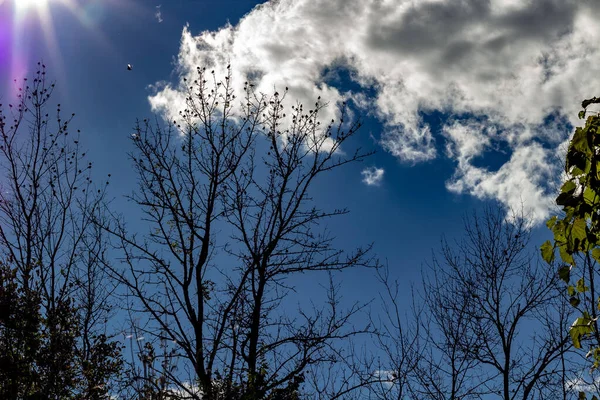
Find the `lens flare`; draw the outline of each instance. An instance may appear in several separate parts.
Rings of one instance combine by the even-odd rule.
[[[62,6],[73,7],[75,4],[75,0],[12,0],[12,15],[11,19],[12,31],[9,35],[12,38],[9,52],[11,60],[11,78],[15,78],[19,81],[28,74],[28,67],[32,67],[34,61],[33,57],[46,58],[41,55],[32,54],[32,50],[30,40],[27,31],[36,25],[41,29],[45,43],[45,47],[49,50],[50,61],[56,66],[55,70],[60,74],[62,67],[50,8],[57,6]],[[16,86],[12,89],[16,90]],[[11,0],[8,0],[10,5]]]
[[[49,0],[15,0],[15,4],[17,12],[23,12],[29,9],[36,8],[36,9],[40,8],[44,8],[46,7]]]
[[[33,67],[36,61],[45,60],[52,66],[52,76],[60,81],[65,81],[65,73],[64,62],[61,52],[62,47],[57,38],[57,30],[63,37],[65,30],[84,28],[91,33],[94,41],[108,54],[115,54],[116,50],[107,39],[101,27],[104,17],[109,9],[119,14],[126,15],[143,15],[148,11],[131,0],[0,0],[0,76],[10,77],[8,83],[15,79],[19,81],[28,74],[28,69]],[[32,42],[32,37],[39,37],[36,31],[38,31],[44,44],[43,53],[39,55],[39,47]],[[4,82],[0,82],[0,87],[6,86]],[[79,23],[73,25],[73,20]],[[15,86],[10,83],[10,87]]]
[[[96,41],[109,51],[115,51],[108,42],[100,28],[100,24],[106,9],[111,8],[125,11],[129,14],[139,14],[140,12],[131,0],[0,0],[0,71],[8,67],[8,71],[2,71],[2,75],[7,75],[18,80],[27,75],[27,66],[32,67],[35,62],[45,58],[52,67],[52,75],[60,80],[64,74],[64,61],[61,54],[61,45],[57,39],[57,29],[63,31],[71,26],[78,30],[80,26],[91,32]],[[32,54],[33,46],[30,41],[33,36],[27,32],[40,31],[44,45],[44,54]],[[79,27],[75,27],[72,20],[65,20],[69,16],[79,22]]]

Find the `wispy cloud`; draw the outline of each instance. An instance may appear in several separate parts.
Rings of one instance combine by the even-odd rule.
[[[162,23],[163,21],[161,10],[161,5],[157,5],[159,6],[156,6],[155,17],[159,23]]]
[[[384,173],[384,169],[373,167],[364,169],[361,173],[363,179],[362,181],[366,184],[370,186],[379,186],[383,178]]]
[[[522,204],[538,223],[546,216],[553,195],[544,182],[559,177],[560,165],[544,164],[569,135],[564,126],[547,126],[548,116],[554,113],[565,117],[567,122],[578,124],[576,116],[582,96],[593,96],[588,90],[598,84],[597,63],[600,59],[600,11],[592,0],[542,0],[527,2],[500,0],[279,0],[258,5],[234,26],[228,24],[216,31],[206,31],[194,36],[188,26],[183,30],[177,68],[183,78],[194,74],[198,65],[209,65],[222,77],[229,62],[234,66],[234,82],[241,86],[249,75],[257,77],[257,90],[270,93],[274,86],[290,88],[288,97],[311,105],[318,96],[333,103],[353,97],[385,125],[379,141],[383,148],[403,162],[414,165],[446,155],[455,161],[456,170],[447,188],[456,192],[497,199],[507,206]],[[150,102],[155,110],[175,117],[185,106],[186,86],[182,79],[178,85],[158,84]],[[323,82],[323,71],[333,66],[349,68],[356,83],[375,91],[367,102],[362,92],[343,92]],[[488,147],[476,144],[476,140],[501,142],[507,150],[508,160],[497,172],[478,167],[471,162]],[[468,115],[496,128],[476,130],[471,122],[444,121],[442,131],[434,131],[422,114],[437,110],[447,115]],[[445,154],[440,154],[438,144],[447,144]]]

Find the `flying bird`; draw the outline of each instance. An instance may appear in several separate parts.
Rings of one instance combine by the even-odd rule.
[[[131,71],[132,69],[132,65],[131,64],[127,64],[127,70]]]

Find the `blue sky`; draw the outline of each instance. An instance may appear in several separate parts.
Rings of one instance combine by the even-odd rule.
[[[331,222],[330,229],[344,247],[374,242],[377,255],[388,261],[394,273],[407,284],[417,279],[421,263],[427,260],[443,234],[451,237],[461,234],[463,214],[494,200],[507,207],[519,207],[522,203],[538,225],[548,216],[553,199],[550,183],[560,177],[561,160],[556,156],[571,132],[581,98],[590,97],[598,50],[593,38],[600,33],[584,22],[594,16],[588,2],[558,2],[546,0],[522,7],[512,1],[493,1],[482,7],[476,1],[451,2],[343,2],[315,0],[263,2],[247,0],[173,0],[166,2],[143,0],[30,0],[24,1],[0,0],[0,93],[9,100],[15,87],[11,80],[29,74],[38,60],[43,60],[58,85],[56,101],[77,115],[75,121],[96,165],[97,175],[112,174],[111,188],[118,207],[132,207],[120,199],[130,190],[133,179],[126,153],[132,148],[129,139],[136,118],[176,113],[181,107],[180,81],[200,62],[215,63],[218,72],[226,66],[218,60],[229,60],[238,74],[259,71],[262,76],[260,88],[268,93],[275,87],[290,86],[289,98],[309,102],[320,95],[331,103],[352,98],[366,123],[354,143],[377,153],[365,162],[345,168],[314,187],[316,199],[323,205],[347,206],[352,214]],[[359,272],[346,278],[350,286],[365,283]],[[367,184],[365,174],[370,171],[380,178]],[[548,236],[543,227],[534,233],[540,241]]]
[[[127,156],[134,120],[157,114],[168,118],[182,109],[181,79],[203,64],[213,64],[219,74],[230,61],[238,85],[242,86],[244,73],[261,75],[259,89],[267,93],[289,85],[288,99],[312,103],[318,95],[334,104],[348,98],[366,122],[353,144],[377,152],[365,162],[344,168],[315,184],[313,195],[321,207],[347,207],[352,213],[332,221],[328,227],[346,250],[374,241],[376,255],[389,263],[393,275],[408,288],[419,280],[420,267],[439,246],[441,236],[457,237],[463,233],[463,216],[493,201],[507,207],[524,207],[538,228],[533,232],[536,245],[549,237],[542,223],[550,214],[563,161],[558,157],[572,131],[581,100],[597,94],[600,28],[597,23],[599,12],[593,1],[440,0],[432,1],[388,0],[284,0],[268,2],[237,0],[0,0],[0,99],[11,99],[14,89],[12,79],[27,76],[41,59],[58,85],[56,101],[72,112],[99,177],[112,174],[110,194],[121,212],[134,212],[121,196],[130,192],[134,179]],[[375,279],[358,270],[343,274],[348,296],[376,297]]]
[[[114,207],[125,213],[135,212],[122,196],[129,193],[134,179],[126,153],[131,150],[130,137],[136,118],[152,116],[149,95],[159,102],[162,91],[155,89],[169,83],[174,90],[187,66],[181,61],[186,55],[180,48],[182,39],[193,40],[194,35],[213,35],[230,31],[242,20],[255,18],[260,2],[237,0],[210,1],[200,0],[174,0],[165,3],[143,0],[47,0],[42,7],[18,6],[6,0],[0,5],[3,25],[1,46],[0,89],[4,98],[10,98],[15,86],[12,79],[28,75],[40,59],[47,65],[49,74],[57,83],[56,102],[61,103],[66,111],[76,113],[75,125],[82,131],[82,141],[90,151],[98,178],[112,174],[110,195],[115,198]],[[421,118],[432,128],[434,146],[440,156],[419,162],[392,154],[382,143],[389,128],[377,110],[370,107],[356,111],[366,122],[353,144],[377,152],[366,161],[341,170],[314,186],[315,197],[322,206],[347,207],[352,213],[331,222],[328,227],[346,250],[374,241],[376,254],[387,261],[395,274],[409,288],[411,282],[418,282],[421,263],[430,258],[432,248],[437,248],[442,234],[452,237],[461,233],[464,213],[482,206],[484,202],[466,193],[449,192],[446,187],[456,167],[456,162],[444,154],[446,144],[438,132],[450,113],[424,110]],[[291,100],[296,90],[301,100],[311,101],[311,91],[334,104],[345,90],[366,96],[363,101],[372,102],[379,89],[357,81],[357,67],[336,59],[318,71],[319,79],[308,83],[301,80],[302,73],[287,65],[299,85],[294,86],[283,73],[280,80],[265,75],[264,91],[269,92],[275,86],[289,85]],[[364,276],[364,271],[350,271],[343,278],[349,294],[359,293],[368,298],[376,297],[377,287],[373,278]],[[380,180],[368,186],[364,181],[364,169],[384,170]],[[312,47],[320,33],[299,35],[296,45]],[[480,161],[490,160],[495,168],[506,155],[493,151]],[[262,32],[257,32],[257,41],[273,39]],[[304,22],[295,20],[290,16],[289,25],[303,26]],[[269,15],[274,12],[270,4],[264,4]],[[126,64],[132,64],[134,70],[126,71]],[[373,290],[364,291],[367,282]],[[311,75],[315,66],[307,65]],[[248,69],[247,62],[239,67]]]

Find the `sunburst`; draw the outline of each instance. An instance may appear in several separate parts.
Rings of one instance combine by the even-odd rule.
[[[12,7],[13,11],[11,20],[12,30],[12,43],[10,53],[12,53],[12,77],[19,79],[23,78],[27,73],[27,69],[33,61],[30,57],[29,45],[22,38],[26,37],[25,33],[29,26],[38,25],[42,30],[46,48],[48,49],[53,66],[54,73],[60,76],[62,75],[62,61],[59,55],[54,26],[52,19],[51,8],[58,6],[66,6],[68,9],[76,12],[76,0],[8,0],[9,4],[12,1]],[[40,57],[40,55],[36,55],[30,54],[35,57]]]
[[[64,79],[64,71],[60,45],[57,41],[55,26],[71,26],[72,21],[67,22],[63,20],[65,14],[57,11],[66,10],[83,26],[92,32],[94,37],[109,52],[114,50],[97,24],[98,18],[109,8],[116,8],[129,13],[139,15],[141,10],[130,0],[88,0],[84,2],[80,0],[0,0],[0,39],[4,38],[4,44],[0,42],[0,62],[7,61],[5,57],[11,59],[10,76],[19,80],[27,74],[28,67],[32,67],[37,59],[49,57],[52,68],[52,75],[60,80]],[[26,32],[36,26],[42,31],[47,57],[37,54],[30,54],[30,45],[25,38],[30,37]],[[54,20],[60,16],[61,20]]]
[[[14,0],[15,2],[15,6],[17,9],[17,11],[21,11],[29,9],[38,8],[42,8],[47,6],[48,0]]]
[[[23,12],[27,10],[34,9],[42,9],[47,7],[47,2],[48,4],[49,0],[14,0],[17,12]]]

